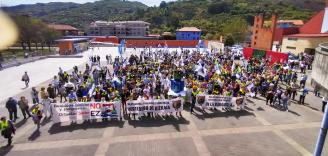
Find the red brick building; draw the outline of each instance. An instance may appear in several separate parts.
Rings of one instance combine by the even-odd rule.
[[[251,46],[252,48],[264,50],[271,50],[272,48],[273,43],[274,39],[274,35],[275,33],[277,20],[278,18],[276,14],[273,14],[271,20],[271,26],[269,27],[265,27],[264,24],[264,15],[262,14],[255,16],[253,30],[253,34]]]

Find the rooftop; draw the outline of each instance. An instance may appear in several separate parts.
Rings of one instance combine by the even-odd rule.
[[[142,21],[96,21],[92,23],[95,24],[145,24],[150,25],[150,23]]]
[[[87,41],[90,39],[88,38],[70,38],[68,39],[59,39],[55,41],[58,42],[65,42],[69,41],[74,42],[83,41]]]
[[[326,13],[328,12],[324,9],[322,10],[311,18],[311,19],[300,28],[300,33],[305,34],[315,34],[326,33],[327,31],[328,30],[322,29],[324,26],[323,24],[325,19],[324,18]]]
[[[56,30],[78,30],[78,29],[74,27],[69,25],[57,24],[49,24],[48,27]]]
[[[173,34],[170,32],[163,32],[163,34],[161,35],[166,36],[171,36]]]
[[[184,32],[201,32],[201,30],[195,27],[184,27],[182,28],[177,30],[177,31]]]
[[[302,20],[279,20],[278,23],[292,23],[293,25],[300,26],[304,25],[304,21]]]
[[[304,38],[311,38],[324,37],[328,37],[328,34],[326,33],[322,33],[320,34],[296,34],[288,35],[285,37],[289,37]]]
[[[156,37],[160,37],[160,34],[150,34],[147,36]]]

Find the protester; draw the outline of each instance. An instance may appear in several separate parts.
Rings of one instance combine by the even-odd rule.
[[[60,97],[60,101],[62,104],[63,101],[63,97],[66,103],[67,100],[66,95],[67,97],[66,87],[65,89],[64,85],[60,85],[62,86],[59,86],[59,91],[58,89]]]
[[[18,118],[17,113],[17,104],[18,104],[16,100],[12,97],[10,97],[6,103],[6,108],[8,109],[10,120],[14,122],[15,124],[15,122]]]
[[[289,97],[289,96],[287,92],[285,92],[282,96],[283,109],[288,112]]]
[[[274,92],[270,89],[269,89],[266,96],[266,104],[267,106],[269,102],[270,106],[273,104],[274,94]]]
[[[308,89],[307,88],[303,86],[301,90],[300,89],[300,93],[299,104],[304,104],[305,100],[305,97],[308,93]]]
[[[40,95],[41,97],[41,104],[42,102],[42,101],[48,98],[49,96],[48,91],[47,93],[44,87],[41,87]]]
[[[38,90],[34,87],[32,87],[31,94],[33,104],[35,104],[39,103],[39,91],[36,91]]]
[[[55,89],[52,85],[53,84],[49,84],[47,88],[47,91],[49,98],[54,99],[56,98]]]
[[[50,118],[52,114],[51,111],[51,99],[48,97],[44,97],[46,98],[42,100],[43,110],[43,112],[45,116],[45,118],[48,118],[48,111],[50,114],[49,118]]]
[[[22,81],[26,82],[25,83],[26,89],[29,85],[30,79],[27,73],[26,71],[22,77]]]
[[[43,116],[42,113],[43,106],[40,104],[36,104],[38,105],[34,105],[31,109],[32,114],[32,118],[34,122],[37,126],[37,130],[41,129],[40,128],[40,123]]]
[[[26,118],[26,114],[29,116],[27,117],[31,117],[31,115],[29,111],[29,108],[28,101],[23,95],[18,102],[18,104],[24,117],[25,120]]]
[[[16,129],[12,121],[11,120],[7,120],[6,117],[1,117],[0,126],[1,135],[6,139],[8,139],[8,143],[7,146],[11,146],[12,142],[13,134],[15,134]]]
[[[57,76],[54,76],[54,79],[52,81],[52,85],[54,89],[54,94],[56,97],[59,93],[59,83],[60,83]]]

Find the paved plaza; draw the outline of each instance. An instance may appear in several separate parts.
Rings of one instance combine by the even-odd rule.
[[[196,108],[196,114],[190,114],[187,109],[182,112],[182,117],[170,116],[160,116],[152,118],[130,119],[126,116],[121,120],[81,122],[74,124],[66,123],[54,124],[48,118],[42,121],[40,131],[36,131],[36,127],[31,120],[23,120],[19,109],[19,118],[16,124],[17,130],[12,147],[5,147],[6,141],[1,137],[0,155],[13,156],[61,156],[130,156],[134,155],[139,156],[207,156],[211,155],[224,156],[293,156],[312,155],[319,131],[322,118],[321,105],[321,98],[316,97],[311,92],[305,99],[305,105],[300,105],[294,100],[289,107],[289,112],[281,111],[265,104],[265,97],[247,98],[247,107],[244,111],[232,110],[227,112],[222,110],[207,110],[203,112]],[[50,80],[58,71],[58,66],[66,70],[70,69],[75,65],[84,65],[91,52],[85,53],[83,58],[71,59],[47,59],[0,71],[1,106],[9,96],[17,97],[24,95],[30,98],[30,88],[22,90],[24,84],[20,80],[23,71],[27,69],[31,76],[31,86],[39,88],[48,84]],[[103,48],[92,53],[101,55],[102,59],[112,48]],[[0,115],[7,115],[6,108],[0,107]],[[328,147],[327,142],[322,155],[328,155]]]

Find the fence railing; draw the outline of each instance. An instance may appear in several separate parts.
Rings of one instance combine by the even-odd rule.
[[[319,43],[320,50],[324,52],[328,52],[328,43],[321,43],[320,45]]]

